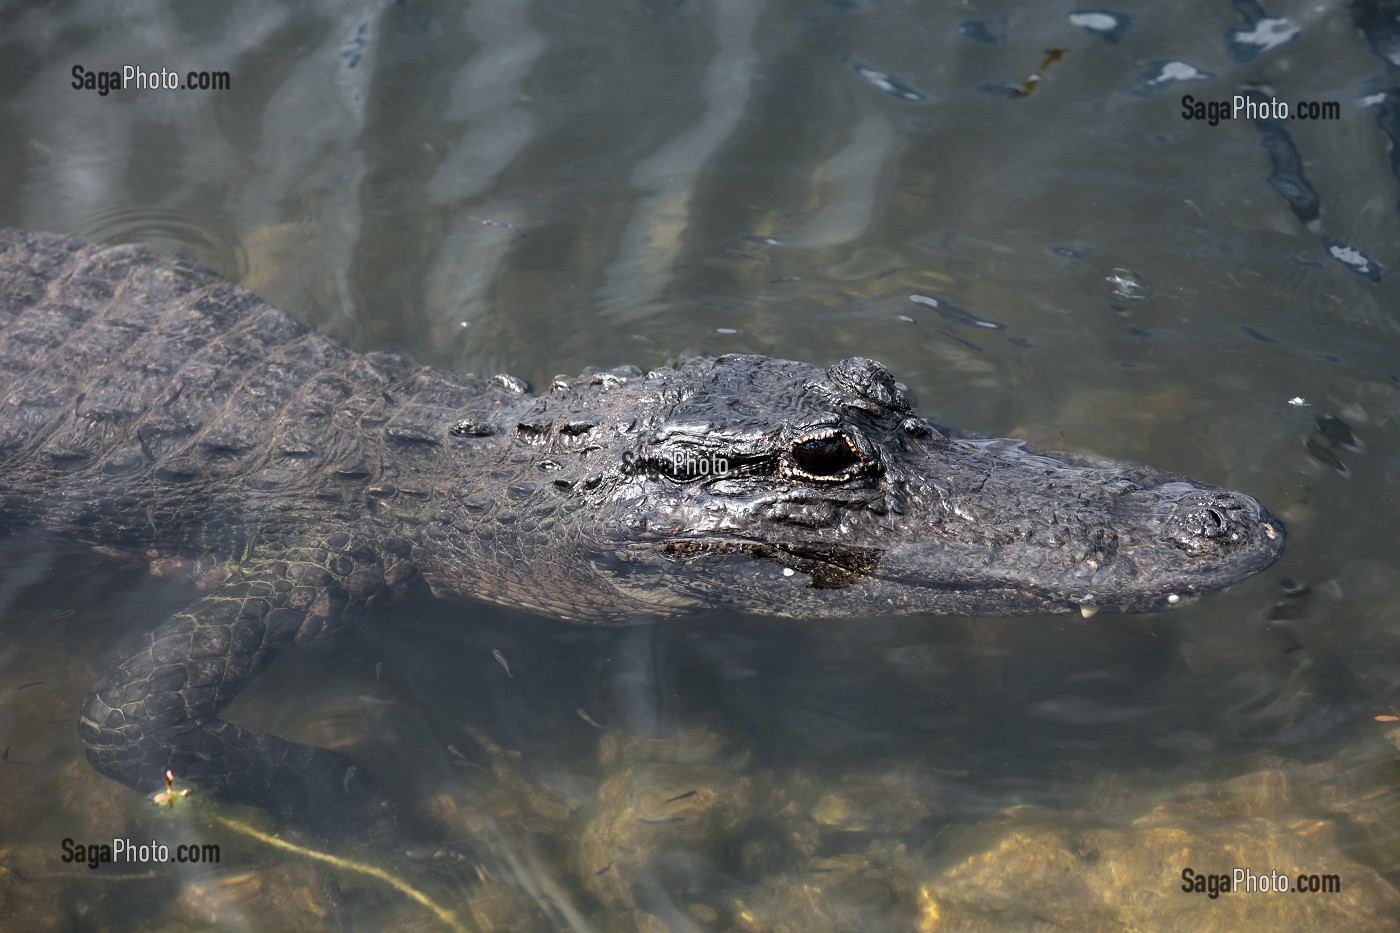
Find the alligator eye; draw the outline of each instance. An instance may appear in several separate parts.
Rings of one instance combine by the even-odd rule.
[[[792,449],[793,460],[798,468],[805,473],[818,477],[832,477],[842,473],[861,461],[848,439],[843,434],[835,434],[829,437],[813,439],[795,444]]]

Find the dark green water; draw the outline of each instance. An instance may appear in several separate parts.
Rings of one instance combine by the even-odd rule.
[[[307,740],[354,743],[410,799],[438,799],[467,842],[467,863],[396,868],[477,930],[1391,929],[1400,913],[1400,809],[1397,716],[1397,415],[1400,411],[1400,34],[1393,3],[1135,4],[1090,12],[1065,3],[726,2],[419,2],[348,4],[7,4],[0,21],[0,224],[176,246],[359,349],[393,349],[448,370],[515,373],[537,384],[588,365],[661,365],[695,353],[757,352],[826,364],[856,354],[884,361],[940,423],[1168,468],[1258,496],[1289,526],[1289,551],[1272,571],[1172,616],[778,624],[730,617],[600,632],[481,606],[411,602],[386,608],[358,630],[283,659],[230,710],[236,720]],[[439,927],[431,914],[380,884],[178,814],[165,819],[83,762],[74,717],[85,691],[124,637],[152,626],[191,593],[81,551],[13,537],[0,548],[0,928],[130,929]],[[220,865],[91,870],[60,862],[62,840],[114,837],[220,840]],[[1182,869],[1336,874],[1341,893],[1209,897],[1180,891]],[[1182,95],[1213,102],[1236,94],[1338,104],[1335,121],[1186,121]],[[228,72],[225,92],[74,90],[72,68],[102,69]]]

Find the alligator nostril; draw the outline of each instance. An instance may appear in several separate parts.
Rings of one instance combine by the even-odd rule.
[[[1243,540],[1244,530],[1250,526],[1255,510],[1250,508],[1252,500],[1220,492],[1213,492],[1207,495],[1184,497],[1177,500],[1173,512],[1165,517],[1163,531],[1166,538],[1185,550],[1199,552],[1206,548],[1213,549]]]
[[[1210,505],[1188,513],[1187,520],[1190,533],[1196,537],[1210,539],[1220,538],[1226,535],[1230,528],[1230,521],[1224,512],[1219,508]]]

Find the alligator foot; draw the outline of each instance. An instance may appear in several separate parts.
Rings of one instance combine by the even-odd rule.
[[[284,649],[333,628],[373,590],[377,571],[351,554],[307,547],[293,552],[295,558],[238,570],[220,589],[174,615],[153,632],[143,636],[135,649],[114,661],[85,702],[79,726],[89,760],[98,771],[142,792],[162,788],[167,769],[181,781],[216,796],[258,806],[319,832],[382,838],[396,834],[397,813],[366,773],[347,755],[247,729],[219,717],[219,712]]]

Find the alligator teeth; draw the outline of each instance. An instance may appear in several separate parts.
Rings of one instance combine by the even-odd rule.
[[[1087,601],[1080,604],[1080,611],[1083,618],[1087,620],[1099,612],[1100,608],[1098,605]]]

